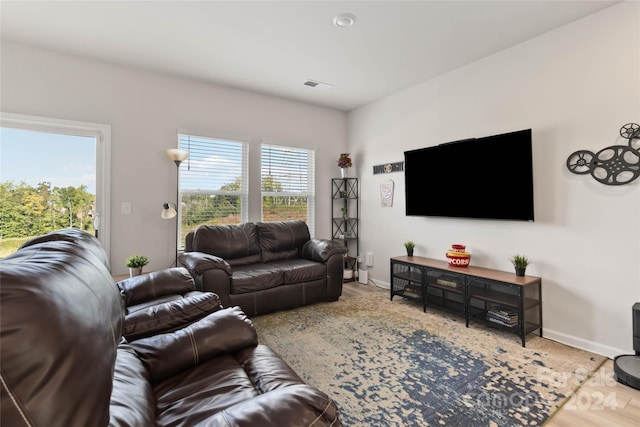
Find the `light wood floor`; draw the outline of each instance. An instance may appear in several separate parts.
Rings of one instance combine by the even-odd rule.
[[[544,425],[550,427],[640,427],[640,391],[619,383],[613,379],[613,360],[607,360],[576,392]],[[366,285],[355,282],[348,282],[343,285],[343,297],[350,298],[373,292],[381,292],[388,293],[389,291],[370,284]]]

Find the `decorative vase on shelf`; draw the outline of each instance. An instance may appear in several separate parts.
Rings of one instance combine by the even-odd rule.
[[[523,277],[525,276],[526,268],[527,267],[517,267],[515,268],[516,276]]]
[[[347,178],[347,172],[348,168],[352,167],[353,163],[351,158],[350,157],[350,153],[341,153],[337,162],[337,164],[341,171],[341,175],[342,179]]]

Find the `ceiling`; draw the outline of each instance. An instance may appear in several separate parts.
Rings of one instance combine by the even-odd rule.
[[[524,41],[617,3],[613,1],[271,1],[4,1],[0,2],[0,32],[2,39],[205,82],[214,83],[348,111]],[[347,12],[356,15],[355,24],[350,29],[333,26],[333,16]],[[334,85],[326,90],[305,86],[304,82],[309,79]]]

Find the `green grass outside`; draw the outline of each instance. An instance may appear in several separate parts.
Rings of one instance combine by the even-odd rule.
[[[0,258],[5,257],[13,253],[25,242],[32,237],[20,237],[18,238],[14,238],[0,239]]]

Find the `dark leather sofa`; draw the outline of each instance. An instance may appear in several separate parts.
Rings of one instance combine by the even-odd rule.
[[[345,245],[336,241],[310,238],[308,227],[304,221],[271,222],[246,223],[238,225],[201,226],[186,236],[184,253],[179,256],[180,263],[187,268],[195,279],[199,289],[216,293],[224,306],[240,306],[244,312],[251,316],[323,301],[336,301],[342,293]]]
[[[252,323],[238,307],[224,308],[208,293],[168,289],[172,278],[184,275],[178,287],[194,287],[181,268],[151,277],[157,286],[151,292],[137,280],[116,286],[111,277],[106,256],[98,241],[87,233],[70,229],[49,234],[28,242],[14,254],[1,260],[0,314],[1,400],[0,425],[63,427],[136,426],[341,426],[335,404],[321,391],[304,383],[283,360],[267,347],[259,344]],[[121,337],[126,311],[129,315],[147,312],[154,327],[128,342]],[[188,319],[182,327],[173,324],[174,314],[189,306],[188,299],[209,299],[198,320]],[[169,326],[168,331],[160,331],[165,316]],[[144,324],[144,315],[128,322]],[[132,308],[137,310],[125,310],[125,302]],[[166,311],[157,307],[172,307]]]

